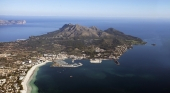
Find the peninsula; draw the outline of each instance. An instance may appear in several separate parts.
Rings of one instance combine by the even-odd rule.
[[[55,62],[54,60],[63,60],[69,58],[73,59],[73,61],[77,59],[90,59],[91,63],[101,63],[103,58],[104,59],[113,59],[118,66],[119,64],[118,60],[121,55],[127,51],[127,49],[132,48],[134,44],[135,45],[140,44],[145,44],[146,42],[139,38],[134,36],[124,34],[124,33],[113,28],[109,28],[105,30],[98,29],[98,28],[94,26],[88,27],[82,26],[78,24],[65,24],[64,26],[59,29],[55,31],[45,34],[38,36],[30,36],[29,39],[23,40],[19,40],[12,42],[0,42],[0,92],[6,93],[7,92],[13,93],[18,92],[22,90],[22,93],[23,93],[27,92],[29,88],[26,87],[26,84],[28,84],[28,79],[33,72],[35,68],[40,66],[45,63],[49,60],[54,62],[54,65],[51,67],[77,67],[82,66],[84,65],[80,63],[78,64],[62,64],[65,63],[60,61]],[[23,21],[20,22],[23,24]]]
[[[0,25],[8,25],[21,24],[25,24],[27,22],[24,20],[0,20]]]

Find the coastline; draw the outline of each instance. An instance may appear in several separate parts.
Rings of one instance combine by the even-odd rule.
[[[27,89],[28,87],[27,92],[28,93],[38,93],[38,88],[34,83],[36,80],[37,73],[39,69],[39,67],[37,67],[34,71],[32,75],[31,75],[27,84]]]
[[[27,73],[25,77],[22,81],[21,85],[23,86],[23,90],[21,90],[21,93],[30,93],[31,91],[31,87],[29,86],[29,82],[30,82],[32,78],[31,78],[35,71],[38,71],[35,69],[37,69],[41,66],[45,65],[47,63],[52,61],[46,61],[37,65],[35,65],[32,67],[31,68]]]

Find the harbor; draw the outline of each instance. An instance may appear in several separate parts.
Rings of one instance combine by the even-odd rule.
[[[70,63],[70,64],[62,60],[55,60],[52,65],[51,67],[79,67],[83,65],[82,63]]]

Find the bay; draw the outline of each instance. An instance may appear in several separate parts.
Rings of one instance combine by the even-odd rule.
[[[88,60],[79,60],[75,61],[78,63],[79,62],[83,63],[83,66],[78,68],[52,68],[50,67],[50,63],[44,66],[40,67],[40,71],[37,73],[35,85],[39,87],[39,93],[106,93],[104,92],[111,93],[162,93],[166,93],[170,92],[170,87],[169,89],[170,83],[170,74],[169,76],[170,71],[169,66],[170,68],[170,58],[167,56],[170,54],[164,54],[164,52],[158,49],[162,48],[158,46],[155,47],[151,46],[147,45],[149,46],[135,46],[132,50],[128,50],[123,56],[122,55],[119,61],[121,66],[117,66],[113,61],[114,60],[103,60],[101,64],[93,64]],[[71,60],[69,59],[65,62],[70,62]]]
[[[140,45],[134,47],[133,49],[129,50],[122,55],[119,60],[121,66],[117,66],[112,60],[105,60],[100,64],[92,64],[87,60],[78,60],[74,61],[83,63],[83,66],[78,68],[50,68],[51,62],[39,68],[38,73],[37,71],[36,79],[34,83],[38,88],[38,93],[100,93],[104,93],[102,92],[111,93],[155,93],[170,93],[170,79],[169,81],[170,75],[170,37],[170,22],[167,20],[157,20],[135,19],[92,19],[84,18],[86,19],[76,18],[59,18],[55,17],[51,18],[43,17],[37,18],[39,17],[13,17],[19,19],[26,19],[27,24],[23,25],[16,25],[0,26],[0,42],[14,41],[17,39],[23,38],[27,39],[32,35],[39,35],[44,34],[48,32],[56,30],[60,28],[65,24],[69,23],[78,24],[86,26],[95,26],[103,30],[108,29],[106,28],[112,27],[121,31],[127,34],[139,37],[148,43],[145,45],[140,46]],[[9,17],[1,17],[1,19],[9,19]],[[154,42],[157,46],[151,46]],[[69,59],[65,61],[67,62],[72,61]]]

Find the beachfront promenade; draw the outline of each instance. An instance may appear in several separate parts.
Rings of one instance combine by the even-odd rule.
[[[48,62],[52,62],[47,60],[46,61],[36,65],[32,66],[30,70],[28,71],[25,77],[22,81],[21,85],[23,86],[23,90],[19,91],[22,93],[30,93],[31,91],[31,89],[29,87],[29,82],[31,78],[30,78],[34,72],[36,68],[37,68],[44,65]]]

